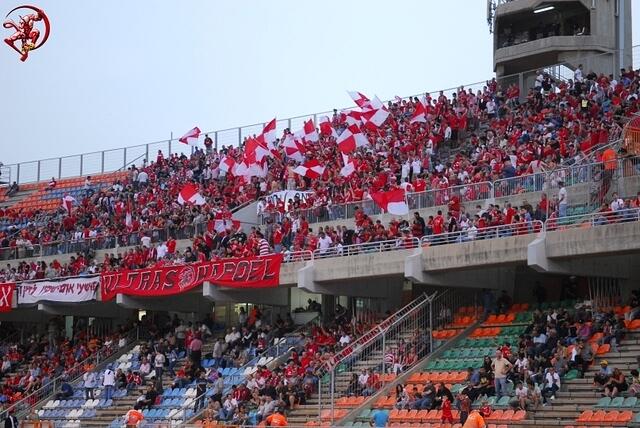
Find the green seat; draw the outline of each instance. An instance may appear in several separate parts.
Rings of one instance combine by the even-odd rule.
[[[638,403],[638,399],[636,397],[632,396],[631,397],[627,397],[621,407],[626,408],[632,408],[636,407]]]
[[[511,399],[511,397],[507,395],[506,396],[502,396],[495,404],[495,407],[498,408],[505,408],[509,406],[509,402]]]
[[[461,350],[458,358],[467,358],[472,354],[470,353],[475,352],[470,348],[466,348],[462,350]]]
[[[456,349],[449,349],[443,353],[443,357],[446,358],[457,358],[459,351]]]
[[[453,394],[457,394],[466,386],[463,384],[453,384],[450,390],[452,393]]]
[[[565,381],[577,379],[579,377],[579,373],[578,370],[574,369],[571,370],[565,374],[564,379]]]
[[[612,401],[610,397],[602,397],[597,403],[594,407],[600,409],[608,408]]]
[[[613,408],[618,408],[623,407],[624,401],[624,397],[616,397],[612,399],[608,407]]]
[[[495,406],[497,401],[496,396],[491,396],[487,398],[487,402],[489,406]]]
[[[426,369],[429,370],[434,370],[437,368],[438,360],[434,360],[436,361],[429,361],[426,366]]]
[[[366,419],[370,418],[371,410],[369,409],[364,409],[359,415],[358,417],[361,418]]]

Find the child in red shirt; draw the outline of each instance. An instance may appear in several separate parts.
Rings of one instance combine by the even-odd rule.
[[[446,395],[445,395],[442,400],[441,411],[442,409],[442,416],[441,421],[444,425],[445,422],[452,424],[454,423],[453,418],[451,407],[451,403]]]

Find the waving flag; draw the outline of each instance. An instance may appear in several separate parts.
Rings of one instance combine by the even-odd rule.
[[[223,172],[227,173],[231,172],[233,175],[236,164],[235,160],[233,158],[226,156],[224,156],[220,161],[219,166],[220,170],[225,171]]]
[[[193,146],[197,145],[199,136],[200,136],[201,132],[199,128],[195,127],[189,131],[183,136],[179,139],[179,142],[184,144]]]
[[[198,192],[198,189],[194,183],[188,183],[183,187],[179,193],[177,200],[179,204],[183,205],[185,204],[204,205],[206,202],[205,198]]]
[[[418,102],[415,106],[414,112],[410,121],[410,123],[414,123],[419,122],[426,123],[426,110],[424,105],[422,102]]]
[[[356,148],[364,146],[368,144],[368,140],[365,134],[363,134],[357,125],[352,125],[347,128],[341,133],[337,139],[338,149],[343,153],[349,153],[353,152]]]
[[[214,221],[214,230],[219,233],[228,230],[237,231],[240,229],[241,223],[240,221],[234,219],[230,219],[216,218]]]
[[[261,162],[270,152],[264,143],[262,143],[255,138],[248,138],[245,145],[244,154],[244,159],[247,164],[251,164]]]
[[[63,208],[67,211],[67,214],[70,214],[73,206],[77,201],[74,197],[68,194],[65,194],[62,199],[62,204]]]
[[[276,117],[269,122],[264,126],[262,134],[264,141],[267,145],[274,144],[277,138],[276,125]]]
[[[295,136],[288,134],[284,139],[282,146],[287,157],[295,160],[299,162],[303,162],[305,150],[304,145],[300,142],[295,140]]]
[[[394,189],[386,192],[375,192],[371,194],[371,196],[375,203],[384,211],[394,215],[407,215],[409,212],[409,208],[405,198],[405,193],[403,189]]]
[[[319,127],[322,135],[326,136],[330,136],[337,139],[338,138],[338,134],[337,133],[333,127],[330,118],[327,116],[322,116],[320,119],[319,123]]]
[[[125,224],[128,228],[132,226],[132,204],[130,199],[128,199],[127,202],[125,217]]]
[[[309,178],[317,178],[321,177],[325,170],[325,167],[320,164],[318,160],[312,159],[293,169],[293,172],[300,175],[305,176]]]
[[[353,110],[349,110],[344,112],[343,113],[346,121],[348,125],[358,125],[362,123],[362,112],[357,111]]]
[[[347,91],[349,95],[359,108],[366,108],[368,105],[370,100],[363,94],[359,92],[351,91]]]
[[[369,104],[369,110],[362,112],[362,118],[366,126],[370,128],[379,128],[386,120],[390,114],[386,106],[376,96]]]
[[[352,159],[349,158],[349,156],[343,153],[342,156],[343,161],[344,165],[341,169],[340,171],[340,175],[345,177],[349,176],[355,172],[355,165]]]
[[[304,122],[304,125],[302,130],[304,139],[306,141],[313,142],[317,142],[319,138],[318,133],[312,119],[308,119],[310,120]]]

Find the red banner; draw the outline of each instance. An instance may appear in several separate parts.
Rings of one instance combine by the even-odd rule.
[[[0,286],[0,313],[4,313],[12,311],[12,303],[14,291],[16,287],[16,283],[2,283]]]
[[[213,262],[206,262],[177,266],[170,266],[133,270],[127,270],[111,273],[103,273],[101,277],[101,295],[103,301],[111,300],[117,294],[136,296],[153,297],[179,294],[187,291],[207,281],[215,285],[236,288],[257,288],[276,287],[279,283],[280,266],[283,258],[281,254],[272,254],[267,256],[241,259],[225,259]]]

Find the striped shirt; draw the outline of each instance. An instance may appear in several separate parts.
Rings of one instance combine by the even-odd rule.
[[[268,255],[270,252],[270,248],[269,244],[265,238],[260,239],[258,246],[259,248],[259,255],[261,256]]]

